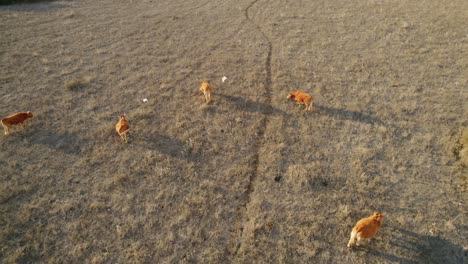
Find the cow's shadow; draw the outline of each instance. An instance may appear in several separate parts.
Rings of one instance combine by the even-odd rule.
[[[66,154],[77,155],[81,153],[80,137],[78,134],[71,132],[67,132],[61,133],[53,130],[41,129],[36,129],[33,131],[29,131],[26,133],[20,135],[20,137],[27,137],[31,139],[31,143],[36,144],[40,144],[48,147],[56,151],[62,152]]]
[[[384,251],[380,251],[373,247],[365,248],[368,254],[374,255],[390,262],[407,263],[465,263],[468,259],[468,251],[462,247],[453,243],[450,241],[440,237],[417,234],[411,231],[399,228],[393,228],[391,233],[392,238],[389,246],[393,249],[392,251],[398,253],[394,254]]]
[[[184,142],[173,137],[158,133],[152,133],[145,135],[145,138],[139,143],[144,144],[144,147],[158,151],[165,155],[181,160],[184,160],[194,162],[202,162],[202,157],[196,153],[193,148],[188,142]]]
[[[78,134],[69,132],[62,133],[52,130],[41,128],[39,129],[37,125],[33,125],[31,126],[27,126],[23,129],[15,127],[15,129],[11,131],[9,135],[4,138],[1,145],[9,145],[16,146],[19,144],[25,144],[32,145],[36,144],[43,145],[55,151],[67,154],[76,155],[81,154],[80,138]]]
[[[355,121],[357,121],[363,123],[371,124],[376,125],[384,125],[384,122],[380,119],[371,115],[359,112],[346,109],[332,107],[324,105],[314,104],[314,109],[315,109],[320,113],[324,113],[328,115],[336,117],[340,119]]]
[[[271,105],[266,103],[253,101],[239,96],[234,96],[222,94],[218,94],[216,95],[222,98],[223,98],[229,103],[234,105],[240,110],[255,113],[274,115],[287,115],[289,114],[280,109],[276,108]]]
[[[266,103],[249,100],[239,96],[235,96],[222,94],[217,94],[218,97],[224,98],[227,102],[235,105],[237,109],[250,112],[271,115],[281,115],[285,117],[289,117],[293,115],[280,109],[276,108],[271,105]],[[346,109],[332,107],[324,105],[318,104],[314,104],[312,113],[323,113],[332,116],[334,116],[340,119],[356,121],[369,124],[378,125],[384,125],[384,122],[380,119],[374,116],[360,112]],[[306,110],[302,112],[307,113]],[[314,116],[309,114],[308,114],[308,116]]]

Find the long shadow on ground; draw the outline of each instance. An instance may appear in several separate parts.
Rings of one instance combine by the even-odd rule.
[[[331,107],[323,105],[314,105],[315,110],[317,108],[320,113],[324,113],[341,119],[350,120],[376,125],[384,125],[384,122],[380,119],[376,117],[370,115],[355,111],[344,109]]]
[[[323,105],[314,105],[314,110],[313,112],[318,110],[318,113],[324,113],[328,115],[334,116],[341,119],[357,121],[359,122],[377,125],[384,125],[384,122],[380,119],[371,115],[355,111],[327,106]],[[268,114],[290,116],[291,114],[267,104],[246,99],[242,97],[221,94],[217,94],[217,96],[227,99],[231,103],[235,104],[238,109],[250,112]]]
[[[268,104],[254,101],[243,98],[244,97],[234,96],[221,94],[217,94],[217,96],[224,98],[231,103],[235,105],[240,110],[244,110],[249,112],[265,114],[282,115],[287,115],[289,114]]]
[[[41,128],[39,129],[37,125],[31,125],[33,126],[27,127],[23,130],[18,130],[9,135],[6,143],[18,144],[18,141],[28,140],[30,143],[28,144],[38,144],[43,145],[51,149],[67,154],[76,155],[80,154],[81,150],[80,141],[80,136],[77,134],[68,132],[62,133],[52,130]]]
[[[187,143],[179,140],[175,138],[169,136],[156,133],[151,133],[153,134],[145,135],[144,145],[148,148],[153,149],[167,155],[180,160],[184,160],[194,162],[202,162],[202,157],[196,153],[192,147]]]
[[[368,250],[368,254],[374,255],[392,262],[405,263],[465,263],[468,259],[468,251],[463,249],[461,246],[453,244],[453,243],[443,238],[418,234],[411,231],[399,228],[395,228],[392,232],[394,237],[390,243],[391,247],[397,249],[397,254],[390,253],[373,249]],[[414,256],[418,256],[416,260],[414,260]]]

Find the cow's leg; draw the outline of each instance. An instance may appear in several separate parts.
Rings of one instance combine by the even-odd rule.
[[[357,246],[365,244],[366,239],[363,237],[358,233],[357,238],[356,246],[357,244]]]
[[[5,130],[4,134],[7,135],[9,134],[9,131],[8,126],[2,123],[3,128],[4,126],[4,132]]]

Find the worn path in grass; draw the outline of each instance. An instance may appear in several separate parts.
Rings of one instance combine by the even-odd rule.
[[[31,109],[36,116],[28,128],[0,139],[0,262],[199,263],[461,263],[466,262],[467,235],[467,169],[461,165],[456,142],[467,122],[467,33],[464,25],[468,18],[466,1],[352,1],[177,0],[173,1],[97,1],[79,0],[0,7],[0,116]],[[379,209],[385,216],[382,230],[368,246],[355,250],[346,248],[350,230],[357,220],[368,215]],[[299,89],[307,91],[315,97],[314,111],[309,114],[285,99],[289,91]],[[113,127],[121,113],[126,113],[131,127],[128,144],[121,143]],[[213,102],[206,106],[198,87],[205,78],[214,85]]]
[[[262,110],[263,114],[264,115],[260,121],[258,132],[256,134],[258,138],[255,147],[255,155],[252,162],[253,168],[249,178],[249,181],[247,189],[247,197],[245,207],[246,214],[243,226],[242,225],[241,235],[236,254],[237,255],[239,250],[244,250],[243,245],[247,235],[251,235],[254,229],[253,222],[255,218],[252,211],[249,207],[251,200],[252,193],[255,189],[255,183],[261,164],[260,165],[261,156],[260,150],[263,143],[265,131],[269,121],[269,117],[272,113],[271,108],[271,87],[272,83],[271,76],[271,67],[272,45],[269,39],[262,30],[260,26],[256,24],[255,20],[249,16],[249,9],[259,1],[257,0],[251,2],[245,10],[245,17],[258,31],[264,39],[267,44],[267,53],[265,65],[265,80],[263,85],[265,90],[264,106]]]

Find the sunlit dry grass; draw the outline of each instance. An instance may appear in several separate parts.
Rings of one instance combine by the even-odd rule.
[[[0,139],[0,263],[436,263],[465,263],[467,246],[466,207],[467,166],[466,94],[468,61],[466,57],[465,1],[266,1],[101,1],[79,0],[0,7],[0,117],[22,110],[36,113],[27,129]],[[376,210],[386,215],[380,232],[367,246],[350,251],[346,246],[353,225]],[[287,94],[298,88],[314,96],[314,110],[307,113],[286,99]],[[124,112],[131,127],[128,144],[122,144],[114,126]],[[206,105],[198,87],[205,78],[213,85],[212,102]]]

